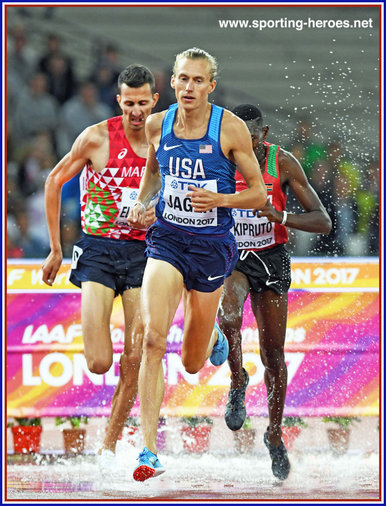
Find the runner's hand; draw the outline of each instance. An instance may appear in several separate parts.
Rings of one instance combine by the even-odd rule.
[[[138,202],[132,206],[130,210],[129,215],[127,220],[129,225],[133,228],[138,229],[142,229],[146,228],[146,212],[147,212],[144,207],[144,205],[139,202]]]
[[[151,205],[149,205],[145,213],[145,223],[147,229],[149,227],[157,220],[155,212],[155,207]]]
[[[219,197],[218,194],[205,189],[194,186],[189,185],[188,188],[191,191],[185,195],[191,198],[192,206],[194,212],[203,212],[208,211],[218,206],[218,201]]]
[[[43,277],[42,276],[43,282],[50,286],[52,286],[55,280],[58,271],[61,265],[62,261],[62,252],[54,253],[53,254],[52,250],[42,265]]]
[[[132,228],[141,229],[146,229],[152,225],[156,220],[155,208],[151,205],[149,205],[144,214],[144,225],[138,224],[134,227]],[[127,219],[130,219],[130,215],[129,213],[129,218]]]
[[[259,217],[266,217],[270,222],[274,222],[281,223],[282,219],[282,213],[276,210],[268,200],[267,201],[263,208],[261,209],[255,209],[253,213]]]

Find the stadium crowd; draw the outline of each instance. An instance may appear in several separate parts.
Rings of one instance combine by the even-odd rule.
[[[55,34],[48,34],[45,50],[39,55],[32,47],[23,25],[16,25],[10,30],[7,49],[7,258],[43,258],[50,252],[44,205],[44,185],[47,175],[61,157],[68,152],[77,135],[86,127],[120,113],[116,103],[117,77],[124,65],[116,48],[107,44],[87,79],[82,80],[77,76],[74,63],[63,48],[59,37]],[[367,166],[360,166],[350,159],[342,140],[321,144],[314,139],[312,121],[303,117],[298,119],[296,128],[289,146],[282,146],[297,157],[332,219],[333,228],[329,236],[290,231],[289,249],[293,255],[340,256],[379,255],[379,161],[375,159],[368,162]],[[71,258],[72,246],[81,233],[80,226],[79,179],[75,178],[64,186],[62,194],[62,209],[61,230],[64,257]],[[156,72],[156,87],[160,94],[160,100],[154,112],[167,108],[174,100],[167,72]],[[228,104],[221,93],[217,93],[214,102],[231,110],[234,104]],[[289,212],[295,204],[290,194],[288,205]]]

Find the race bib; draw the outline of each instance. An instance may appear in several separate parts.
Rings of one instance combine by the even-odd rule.
[[[135,189],[128,187],[122,189],[121,201],[118,205],[119,212],[115,220],[115,226],[122,228],[130,228],[127,221],[131,208],[137,200],[139,189]],[[159,199],[159,192],[152,199],[150,204],[154,207],[157,203]]]
[[[201,187],[213,192],[217,193],[217,180],[203,180],[199,181],[190,179],[182,179],[168,175],[165,178],[165,184],[163,198],[165,203],[165,207],[163,213],[163,219],[171,223],[191,227],[196,227],[200,228],[210,226],[217,226],[217,208],[204,212],[194,212],[190,197],[185,196],[189,192],[188,187],[189,185]]]
[[[274,223],[269,221],[266,217],[258,217],[254,215],[252,210],[248,209],[233,209],[232,213],[235,223],[234,227],[232,231],[237,241],[238,249],[260,249],[274,244]]]

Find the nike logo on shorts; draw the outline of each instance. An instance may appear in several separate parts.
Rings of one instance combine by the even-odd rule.
[[[167,144],[164,145],[164,150],[166,151],[182,146],[182,144],[179,145],[167,146]]]
[[[224,277],[224,275],[220,275],[218,276],[208,276],[208,278],[207,278],[209,281],[216,280],[216,279]]]

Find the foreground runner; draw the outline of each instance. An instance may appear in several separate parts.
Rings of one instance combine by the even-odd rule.
[[[133,225],[142,224],[145,210],[154,194],[161,189],[161,195],[156,211],[158,220],[149,230],[146,237],[148,261],[145,271],[141,297],[141,310],[144,323],[144,345],[139,377],[139,389],[142,429],[145,447],[138,458],[139,463],[134,472],[134,480],[143,481],[164,471],[157,455],[156,441],[157,423],[164,392],[156,380],[162,372],[162,358],[166,350],[167,335],[183,293],[184,295],[184,333],[181,358],[186,371],[193,374],[201,369],[210,354],[212,364],[219,365],[226,361],[228,353],[227,341],[214,325],[224,280],[232,271],[237,260],[237,245],[230,231],[233,225],[231,208],[263,207],[266,201],[266,192],[258,163],[253,153],[250,135],[244,123],[231,113],[209,103],[208,96],[214,89],[217,66],[214,58],[203,50],[194,48],[177,55],[171,82],[178,101],[166,111],[150,116],[146,128],[149,150],[145,174],[142,180],[137,205],[133,206],[129,219]],[[247,188],[235,195],[235,163],[247,182]]]

